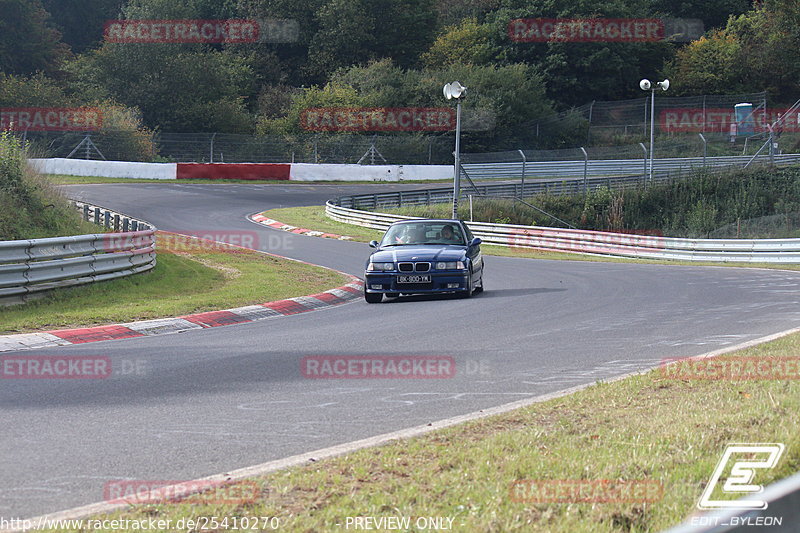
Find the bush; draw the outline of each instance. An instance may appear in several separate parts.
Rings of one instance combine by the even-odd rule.
[[[82,222],[77,212],[63,196],[57,191],[40,175],[28,168],[26,161],[26,151],[19,140],[8,132],[1,132],[0,137],[0,240],[12,240],[71,235],[96,231],[87,223]]]

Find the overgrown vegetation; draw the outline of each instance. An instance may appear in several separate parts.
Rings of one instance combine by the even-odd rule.
[[[7,132],[0,132],[0,240],[12,240],[60,236],[98,232],[96,227],[82,221],[76,210],[72,208],[67,200],[40,175],[30,169],[26,163],[25,149],[21,142]]]
[[[524,200],[551,214],[582,229],[660,234],[679,237],[759,238],[800,236],[800,168],[741,170],[713,174],[702,172],[688,179],[676,180],[668,184],[611,191],[604,187],[591,191],[586,195],[565,195],[541,194]],[[473,197],[473,216],[475,221],[528,225],[560,226],[555,220],[511,199]],[[450,218],[451,204],[436,204],[428,206],[412,206],[386,211],[413,216]],[[461,202],[460,217],[469,220],[469,203]]]

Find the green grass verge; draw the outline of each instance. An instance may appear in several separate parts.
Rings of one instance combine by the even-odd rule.
[[[786,265],[763,263],[732,263],[648,260],[618,257],[607,257],[585,254],[534,250],[521,247],[511,247],[483,244],[480,249],[487,255],[491,255],[537,259],[649,264],[661,264],[695,266],[715,266],[765,268],[788,270],[800,270],[800,265]],[[302,207],[280,208],[269,210],[262,213],[266,217],[274,219],[283,223],[308,229],[350,236],[354,241],[367,242],[374,239],[379,240],[384,235],[382,231],[334,221],[326,216],[324,206],[306,206]]]
[[[161,251],[157,255],[157,265],[152,271],[116,280],[53,291],[42,298],[20,305],[0,308],[0,334],[4,334],[115,323],[174,316],[261,303],[280,299],[317,293],[347,283],[348,278],[338,273],[318,267],[242,249],[208,248],[191,250],[187,248],[179,255]]]
[[[776,468],[759,472],[757,483],[766,485],[800,470],[800,380],[745,381],[707,381],[674,379],[657,370],[609,383],[598,383],[571,395],[390,444],[256,478],[262,494],[257,500],[233,505],[209,505],[207,500],[138,505],[111,517],[138,520],[152,518],[173,520],[189,517],[280,517],[282,531],[342,531],[347,516],[427,516],[452,517],[454,531],[528,531],[553,533],[658,532],[696,512],[695,506],[727,443],[780,442],[787,447]],[[570,480],[628,482],[661,485],[654,501],[597,503],[512,501],[510,488],[515,481],[540,482]],[[765,358],[796,356],[800,347],[800,333],[738,352],[734,355]]]
[[[368,180],[344,182],[340,180],[308,181],[268,180],[243,180],[229,179],[219,180],[197,179],[165,180],[134,178],[91,177],[64,175],[46,175],[47,179],[52,183],[65,185],[72,184],[98,184],[121,183],[163,183],[226,184],[273,184],[284,185],[347,184],[390,184],[396,182]],[[452,180],[403,180],[402,183],[438,183],[447,182]]]

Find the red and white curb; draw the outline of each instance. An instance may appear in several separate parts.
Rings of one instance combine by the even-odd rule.
[[[163,334],[252,322],[265,319],[302,313],[337,306],[361,297],[363,290],[363,282],[354,277],[350,283],[318,294],[287,299],[224,310],[206,312],[177,317],[139,321],[120,324],[82,328],[0,336],[0,352],[33,349],[110,340],[159,335]]]
[[[289,225],[266,217],[261,214],[253,214],[248,217],[248,219],[256,223],[280,230],[302,235],[342,240],[352,240],[352,237],[312,230]]]
[[[356,300],[362,296],[364,284],[362,280],[352,275],[334,270],[350,279],[349,283],[320,293],[224,310],[211,311],[176,317],[138,321],[120,324],[0,336],[0,352],[35,349],[93,342],[159,335],[178,332],[252,322],[265,319],[296,314],[328,308]],[[316,266],[304,261],[217,241],[209,241],[232,248],[241,248],[290,261]]]

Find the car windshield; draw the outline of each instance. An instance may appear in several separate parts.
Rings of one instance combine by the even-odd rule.
[[[381,246],[392,246],[434,244],[465,245],[465,239],[461,228],[459,224],[447,222],[422,222],[418,223],[407,223],[394,225],[385,233]]]

